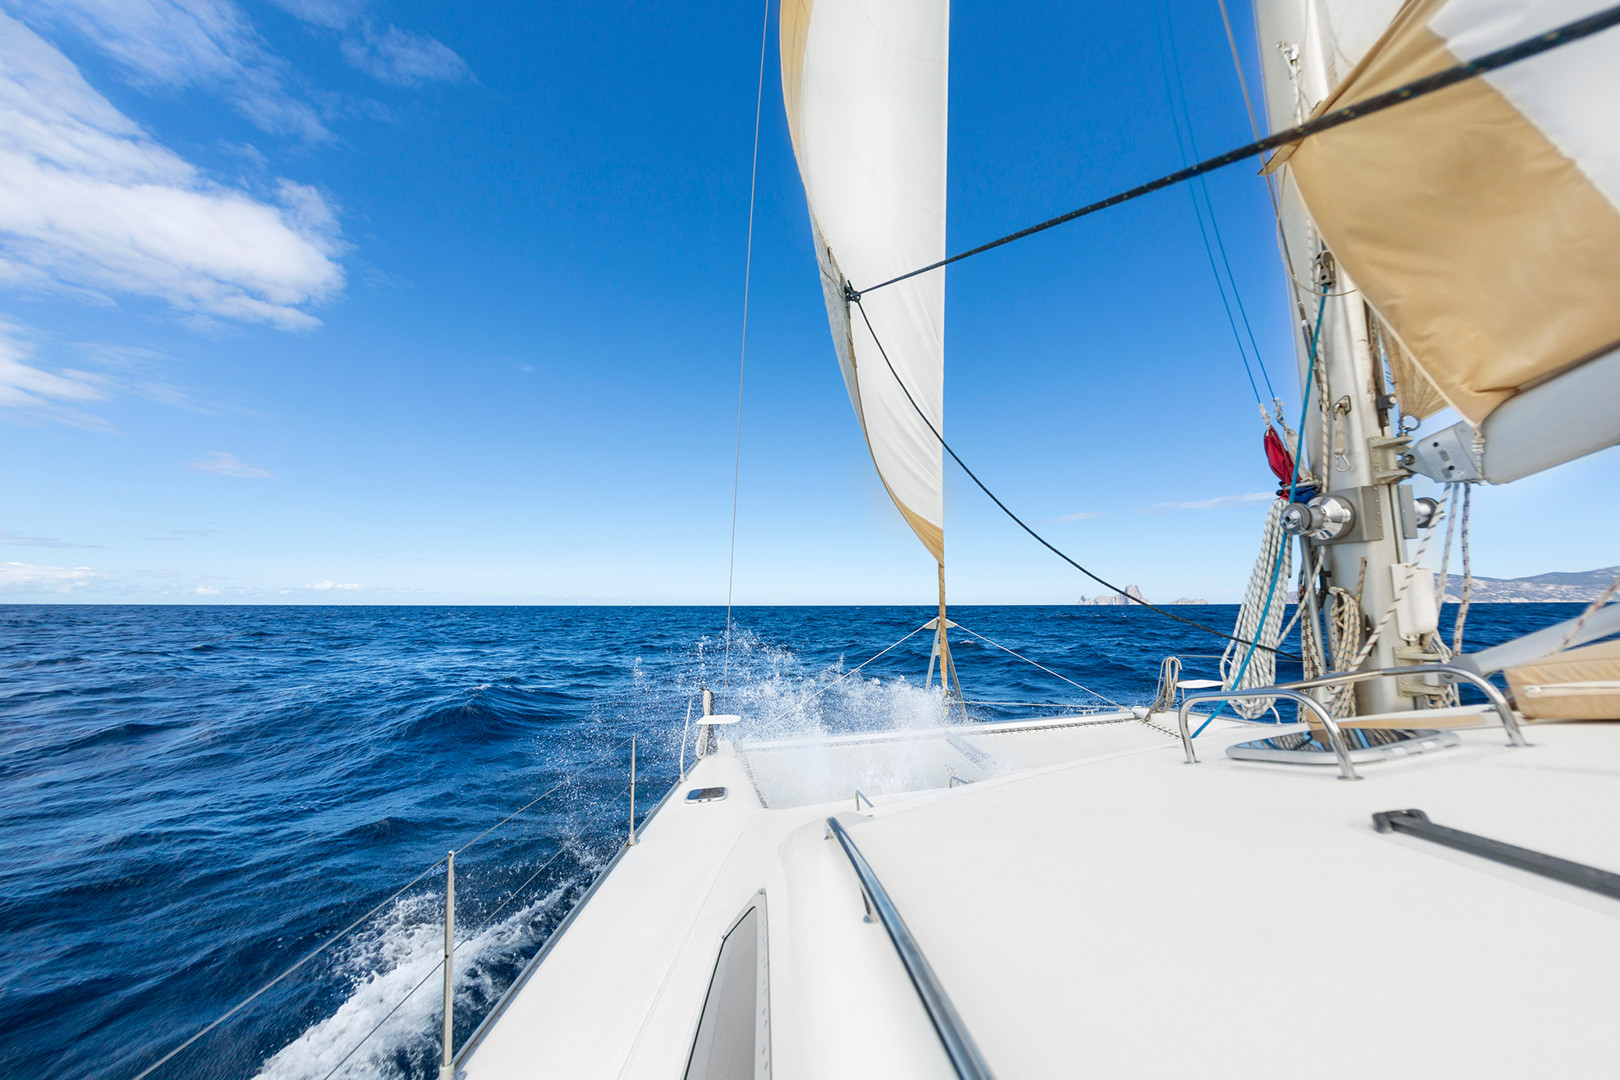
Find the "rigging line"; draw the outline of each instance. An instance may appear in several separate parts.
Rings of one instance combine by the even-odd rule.
[[[774,723],[787,717],[796,709],[802,708],[845,680],[856,674],[865,667],[924,630],[930,629],[929,623],[925,623],[836,679],[797,704],[791,709],[774,716],[767,724]]]
[[[860,311],[864,322],[888,368],[909,402],[944,449],[973,482],[1010,519],[1039,543],[1072,567],[1097,583],[1135,603],[1175,620],[1225,639],[1247,645],[1252,644],[1290,660],[1301,660],[1299,656],[1233,636],[1215,628],[1156,606],[1103,579],[1081,565],[1037,533],[1000,500],[976,475],[952,448],[917,404],[895,369],[873,328],[858,294],[846,284],[846,300],[853,302]]]
[[[1257,141],[1261,138],[1244,71],[1243,65],[1225,0],[1217,0],[1252,134]],[[1296,301],[1303,303],[1298,296],[1300,283],[1294,273],[1293,264],[1282,216],[1276,188],[1270,175],[1263,175],[1262,179],[1273,211],[1278,246],[1285,270],[1296,290]]]
[[[1227,296],[1228,283],[1239,307],[1258,364],[1259,353],[1220,235],[1207,188],[1200,177],[1199,185],[1187,187],[1194,210],[1207,260],[1221,296],[1223,307],[1256,401],[1263,409],[1265,405],[1254,379],[1253,370]],[[1155,7],[1161,68],[1182,164],[1186,166],[1197,151],[1183,83],[1177,66],[1175,87],[1180,91],[1179,97],[1173,90],[1171,82],[1172,62],[1180,63],[1175,54],[1173,31],[1168,26],[1168,17],[1162,1]],[[1219,245],[1227,276],[1223,281],[1204,221],[1206,208]],[[1272,399],[1276,395],[1263,364],[1262,373]],[[1201,189],[1205,204],[1201,207],[1198,196]],[[1184,142],[1183,125],[1186,129]]]
[[[495,926],[495,917],[542,873],[568,852],[568,844],[578,841],[583,837],[585,830],[581,829],[560,844],[559,849],[523,882],[506,897],[488,916],[485,931]]]
[[[1118,702],[1055,671],[1003,645],[973,631],[958,623],[957,628],[972,636],[1009,654],[1029,664],[1118,708],[1127,708]]]
[[[141,1080],[183,1051],[280,982],[405,892],[446,861],[445,856],[441,858],[402,886],[395,892],[345,927],[225,1013],[136,1075],[132,1080]]]
[[[462,853],[498,828],[517,817],[548,796],[576,782],[578,776],[571,776],[553,786],[521,807],[460,846],[456,851]],[[616,756],[616,749],[574,768],[576,773],[581,773],[585,770],[596,766]]]
[[[1234,164],[1475,77],[1566,45],[1620,24],[1620,4],[1533,37],[1378,94],[1216,156],[978,246],[899,275],[860,291],[864,294],[946,266]]]
[[[445,863],[447,857],[442,857],[390,895],[342,929],[182,1043],[134,1076],[131,1080],[142,1080],[306,964],[423,879],[434,870]],[[543,799],[575,781],[572,777],[552,787],[457,848],[457,852],[463,852],[493,831],[516,817]],[[611,752],[579,766],[581,770],[595,767],[615,755]]]
[[[419,989],[443,967],[445,961],[441,958],[437,964],[402,998],[394,1006],[368,1033],[351,1048],[325,1076],[322,1080],[330,1080],[358,1049],[368,1041]]]
[[[1260,138],[1256,116],[1249,93],[1227,6],[1225,0],[1217,0],[1238,79],[1243,100],[1254,138]]]
[[[733,500],[729,552],[725,647],[724,652],[722,702],[729,702],[729,655],[731,643],[736,531],[740,477],[740,461],[749,297],[751,278],[752,240],[755,214],[760,123],[762,112],[763,85],[771,0],[765,0],[763,18],[752,157],[744,284],[737,415],[734,466]]]

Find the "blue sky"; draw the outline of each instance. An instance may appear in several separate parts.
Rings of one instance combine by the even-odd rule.
[[[762,7],[755,4],[389,3],[378,0],[0,0],[0,410],[0,597],[23,602],[724,603],[749,167]],[[1156,598],[1236,599],[1254,556],[1268,485],[1259,421],[1184,189],[1165,193],[952,268],[947,283],[947,427],[955,446],[1002,497],[1083,562]],[[874,478],[832,355],[776,78],[774,12],[761,139],[736,568],[739,603],[929,602],[935,571]],[[1151,4],[962,4],[952,10],[950,247],[954,250],[1179,166]],[[1612,451],[1475,499],[1475,570],[1500,577],[1610,564],[1619,511],[1592,494],[1615,488]],[[954,472],[947,478],[948,564],[956,601],[1062,603],[1099,590],[1037,548]],[[1208,183],[1243,299],[1277,388],[1297,399],[1280,275],[1261,183],[1243,166]],[[1193,124],[1204,152],[1246,140],[1247,124],[1214,0],[1169,0]],[[1576,504],[1586,525],[1550,549],[1537,522],[1564,520]]]

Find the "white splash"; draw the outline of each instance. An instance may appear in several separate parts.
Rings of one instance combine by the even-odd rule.
[[[316,1024],[264,1062],[256,1076],[260,1080],[357,1080],[362,1077],[402,1077],[401,1061],[437,1061],[442,1017],[443,904],[431,896],[402,899],[355,938],[337,965],[352,983],[350,995],[332,1015]],[[577,884],[571,877],[503,920],[458,943],[454,952],[456,1010],[485,1008],[503,989],[492,981],[492,966],[533,951],[535,923]]]

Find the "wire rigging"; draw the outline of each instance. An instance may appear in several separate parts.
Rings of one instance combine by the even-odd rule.
[[[1253,366],[1258,366],[1270,399],[1277,397],[1264,363],[1232,270],[1205,179],[1201,177],[1187,188],[1195,213],[1203,246],[1255,400],[1264,411],[1266,402],[1258,391]],[[1159,34],[1159,59],[1182,165],[1186,166],[1197,157],[1198,150],[1174,38],[1174,30],[1162,0],[1155,9]],[[1248,338],[1247,349],[1237,324],[1239,316]],[[1219,248],[1221,265],[1225,271],[1224,278],[1216,262],[1215,247]],[[1252,367],[1248,356],[1251,348],[1254,356]],[[1238,317],[1233,314],[1233,302],[1237,305]],[[1211,230],[1216,241],[1212,248],[1210,237]]]
[[[856,306],[868,331],[886,364],[908,401],[943,448],[980,490],[1010,519],[1039,543],[1072,567],[1095,582],[1135,603],[1154,611],[1164,616],[1231,641],[1260,648],[1290,660],[1301,660],[1299,656],[1234,636],[1216,628],[1167,610],[1130,593],[1090,571],[1045,539],[1002,502],[977,476],[954,450],[915,401],[910,392],[894,367],[861,302],[861,296],[846,284],[845,299]]]
[[[762,112],[763,88],[771,0],[765,0],[762,29],[752,156],[744,283],[734,468],[733,498],[728,565],[728,579],[722,701],[729,701],[729,656],[731,644],[736,532],[740,478],[740,461],[746,352],[752,253],[752,238],[755,215],[760,124]]]
[[[1405,84],[1118,193],[948,257],[901,274],[861,290],[850,290],[857,296],[915,277],[1161,190],[1370,115],[1591,36],[1620,23],[1620,5],[1616,5],[1541,34]]]

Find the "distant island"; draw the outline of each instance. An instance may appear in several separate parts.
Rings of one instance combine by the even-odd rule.
[[[1081,596],[1077,602],[1079,605],[1094,606],[1127,606],[1133,602],[1118,593],[1112,593],[1095,597]],[[1145,596],[1136,584],[1126,586],[1126,594],[1137,601],[1147,602]],[[1179,598],[1168,602],[1169,605],[1203,605],[1208,603],[1204,599]]]
[[[1471,602],[1494,603],[1562,602],[1589,602],[1597,598],[1620,574],[1620,565],[1581,572],[1554,572],[1513,579],[1502,579],[1474,576]],[[1461,601],[1462,578],[1454,572],[1447,577],[1445,602],[1456,603]]]

